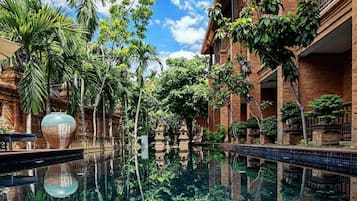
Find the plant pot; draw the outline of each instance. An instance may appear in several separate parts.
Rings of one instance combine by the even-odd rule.
[[[312,126],[313,133],[312,131],[313,144],[316,145],[334,145],[339,144],[340,141],[342,137],[341,132],[341,125],[335,125],[337,124],[332,125],[328,124],[329,125],[325,125],[317,124]]]
[[[273,144],[275,141],[275,137],[268,136],[263,134],[260,134],[260,144]]]
[[[284,129],[283,144],[294,145],[299,144],[301,140],[302,139],[303,139],[302,129]]]
[[[76,192],[79,186],[79,183],[77,179],[73,174],[71,168],[68,164],[61,164],[59,165],[49,166],[44,178],[44,188],[47,193],[52,197],[57,198],[64,198],[68,197]]]
[[[71,145],[76,129],[77,124],[76,123],[75,119],[71,116],[64,113],[58,112],[54,112],[47,115],[42,119],[41,124],[41,129],[44,137],[49,144],[50,144],[51,148],[62,149],[67,148]]]

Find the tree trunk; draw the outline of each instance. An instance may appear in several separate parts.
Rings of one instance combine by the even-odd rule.
[[[133,143],[137,144],[138,126],[139,115],[141,104],[141,100],[143,91],[144,90],[140,89],[138,101],[136,110],[134,126],[134,134]],[[145,201],[144,196],[142,188],[138,164],[138,159],[137,155],[138,155],[137,151],[136,146],[133,146],[134,148],[135,165],[137,180],[138,180],[139,188],[142,200]]]
[[[302,120],[303,136],[305,145],[309,144],[308,143],[307,137],[306,120],[305,122],[304,108],[303,104],[302,104],[293,84],[295,83],[291,82],[290,83],[290,90],[294,97],[295,101],[299,108],[300,112],[301,120]]]
[[[81,78],[80,99],[80,103],[81,107],[80,105],[81,115],[81,128],[80,130],[83,135],[86,135],[86,129],[85,120],[85,116],[84,99],[84,87],[85,83],[83,78]]]
[[[103,120],[102,118],[103,130],[102,134],[103,133],[104,140],[106,136],[106,119],[105,108],[104,97],[103,97],[102,116]]]
[[[95,146],[96,139],[97,135],[97,129],[96,125],[97,127],[96,116],[96,112],[97,108],[95,107],[94,106],[93,113],[92,121],[93,125],[93,146]]]
[[[113,120],[112,115],[110,115],[109,120],[109,135],[112,147],[114,145],[113,130]]]
[[[302,180],[300,190],[299,199],[297,200],[302,201],[303,199],[305,182],[306,180],[305,176],[306,178],[306,168],[303,168]]]
[[[49,76],[50,72],[50,70],[48,66],[47,73],[47,93],[46,108],[46,114],[50,114],[51,110],[50,101],[50,74]]]
[[[32,133],[32,116],[30,112],[28,115],[27,113],[26,120],[26,133]],[[26,149],[29,150],[31,149],[31,143],[33,142],[27,142],[26,145]]]

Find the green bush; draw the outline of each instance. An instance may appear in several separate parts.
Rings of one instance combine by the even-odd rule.
[[[209,131],[207,128],[205,131],[205,141],[208,143],[222,143],[224,140],[226,129],[227,128],[223,125],[218,125],[218,126],[216,131]]]
[[[247,125],[246,127],[246,122],[233,122],[231,125],[230,130],[229,128],[229,133],[231,137],[244,136],[246,135],[246,131]]]
[[[285,123],[286,122],[290,123],[292,125],[296,126],[300,126],[301,124],[301,119],[300,110],[298,106],[295,103],[291,102],[285,102],[280,110],[281,112],[281,121]]]
[[[256,118],[252,117],[247,120],[246,121],[246,127],[249,128],[259,128],[258,125]]]
[[[276,137],[277,135],[277,120],[276,116],[269,116],[271,117],[264,118],[262,121],[261,125],[261,129],[264,135],[271,137]]]
[[[329,123],[337,117],[343,115],[344,113],[343,106],[343,102],[342,98],[338,95],[334,94],[325,94],[327,95],[323,95],[316,99],[310,102],[309,104],[313,109],[312,115],[316,117],[324,119],[327,123]]]

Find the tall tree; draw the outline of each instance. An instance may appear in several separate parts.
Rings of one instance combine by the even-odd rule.
[[[92,39],[94,33],[98,26],[99,19],[97,7],[96,3],[100,3],[105,6],[106,0],[66,0],[69,4],[71,8],[75,8],[77,13],[77,19],[78,23],[82,25],[86,28],[87,32],[86,35],[87,41],[91,40],[91,37]]]
[[[208,100],[208,91],[209,89],[207,81],[207,59],[204,57],[196,57],[193,59],[178,58],[172,59],[168,59],[166,62],[170,68],[162,73],[159,79],[157,89],[158,99],[163,100],[163,104],[166,105],[171,112],[178,115],[182,118],[186,120],[188,127],[190,140],[192,140],[192,123],[193,119],[199,116],[207,116]]]

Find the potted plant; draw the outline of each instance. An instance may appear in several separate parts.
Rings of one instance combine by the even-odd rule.
[[[318,145],[326,145],[339,144],[341,137],[341,124],[334,120],[338,117],[344,114],[343,106],[343,102],[342,98],[338,95],[332,94],[323,95],[309,103],[313,110],[310,115],[318,119],[318,123],[313,125],[312,126],[312,130],[313,144]]]
[[[246,138],[246,122],[241,122],[241,121],[239,122],[233,122],[230,127],[229,132],[233,144],[237,139],[238,143],[244,143]]]
[[[272,116],[262,119],[261,126],[262,135],[260,135],[260,140],[261,144],[272,143],[274,142],[277,135],[277,120],[276,116]]]
[[[285,102],[280,110],[281,112],[281,121],[282,121],[284,125],[283,134],[284,132],[283,140],[283,144],[298,144],[301,140],[303,138],[302,133],[302,129],[301,127],[302,123],[300,114],[300,110],[296,104],[292,102]]]
[[[260,134],[260,130],[256,118],[252,117],[247,120],[246,119],[247,135],[247,140],[249,144],[255,144],[259,139]]]

